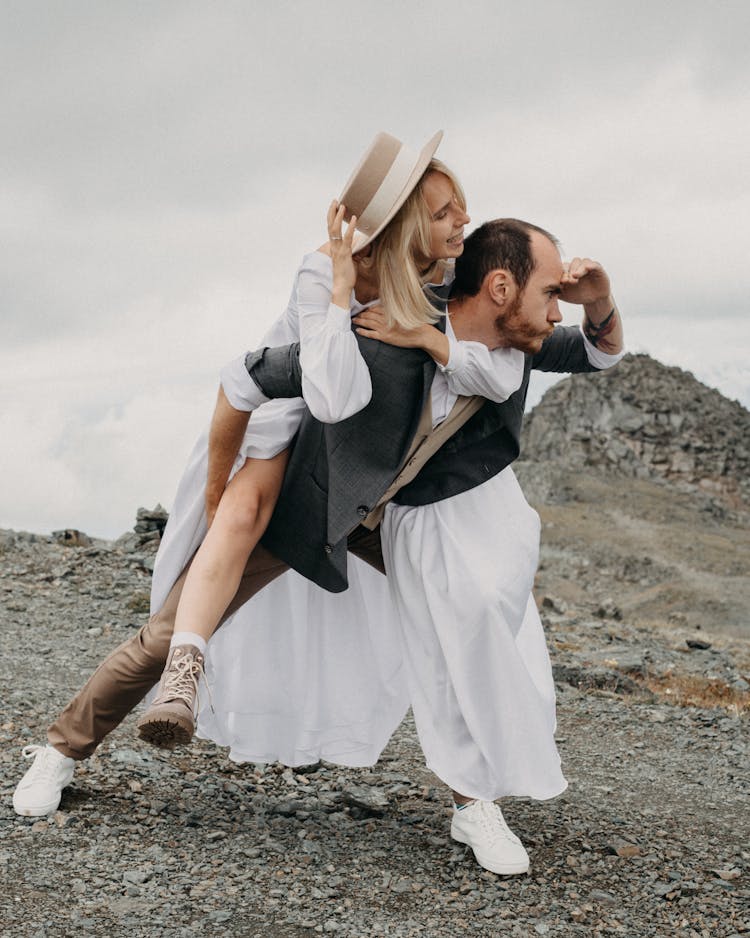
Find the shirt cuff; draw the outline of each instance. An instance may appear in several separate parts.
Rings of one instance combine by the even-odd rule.
[[[582,327],[578,326],[583,338],[588,362],[596,368],[601,370],[609,368],[616,364],[623,358],[626,353],[625,349],[615,354],[611,354],[604,352],[593,345],[587,337]]]
[[[342,308],[332,303],[328,307],[327,324],[338,331],[347,332],[351,332],[351,310]]]
[[[222,369],[220,375],[221,386],[228,401],[233,408],[240,411],[252,411],[269,400],[249,374],[245,365],[246,355],[244,354],[233,360]]]
[[[465,350],[461,343],[453,336],[447,335],[449,346],[449,355],[448,360],[444,366],[438,362],[436,363],[439,370],[446,375],[449,376],[458,370],[460,370],[466,365],[466,355]]]

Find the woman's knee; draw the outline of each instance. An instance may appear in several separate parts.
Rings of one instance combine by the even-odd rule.
[[[256,531],[259,525],[264,529],[269,520],[278,496],[279,481],[267,471],[260,472],[247,471],[243,478],[238,477],[230,484],[221,500],[214,524],[218,522],[230,535],[238,535]]]
[[[245,491],[242,498],[233,497],[221,502],[214,523],[214,536],[219,532],[229,538],[242,537],[256,533],[267,514],[266,501],[262,492],[256,489]]]

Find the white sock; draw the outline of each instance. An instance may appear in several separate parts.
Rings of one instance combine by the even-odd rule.
[[[180,631],[173,634],[170,644],[170,648],[180,645],[195,645],[205,658],[207,647],[207,643],[205,639],[196,633],[185,631]]]

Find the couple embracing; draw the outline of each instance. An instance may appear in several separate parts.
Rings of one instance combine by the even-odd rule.
[[[480,865],[501,875],[526,872],[530,859],[495,802],[506,795],[552,798],[566,787],[554,741],[554,687],[542,629],[531,592],[538,557],[539,521],[520,491],[510,463],[517,457],[530,370],[578,372],[606,369],[622,356],[622,326],[602,266],[584,257],[563,264],[556,239],[542,228],[510,218],[486,222],[464,240],[467,204],[455,175],[434,157],[441,133],[415,153],[387,134],[378,134],[328,213],[329,242],[303,259],[286,311],[265,337],[262,349],[242,356],[225,367],[210,432],[199,441],[183,478],[156,563],[150,622],[109,656],[49,728],[47,746],[25,748],[33,763],[13,794],[16,813],[37,816],[55,811],[77,761],[86,758],[158,681],[157,693],[137,724],[142,739],[167,748],[187,742],[194,732],[197,692],[205,667],[215,705],[201,710],[197,732],[231,747],[231,758],[298,765],[323,759],[345,765],[372,765],[410,705],[428,766],[453,791],[452,837],[470,845]],[[560,299],[584,306],[582,327],[561,327]]]

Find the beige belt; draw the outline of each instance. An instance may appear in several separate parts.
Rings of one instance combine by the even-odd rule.
[[[479,396],[459,396],[445,420],[433,428],[432,419],[431,397],[428,396],[415,436],[402,469],[373,509],[361,523],[370,530],[375,529],[382,519],[385,505],[403,487],[414,479],[426,463],[455,432],[475,413],[484,405],[485,399]]]

